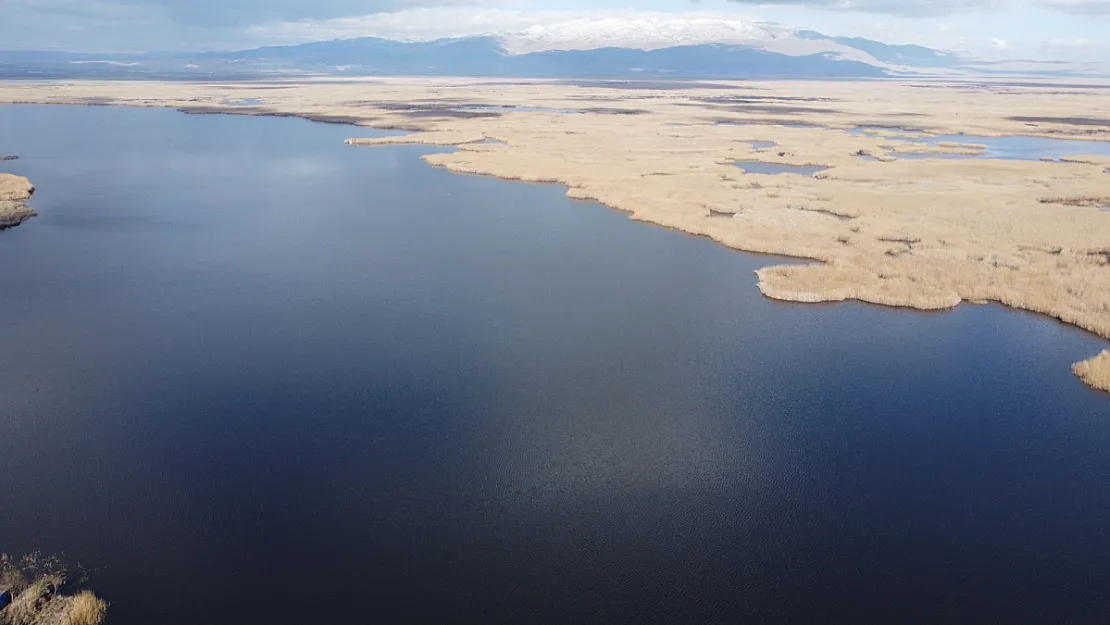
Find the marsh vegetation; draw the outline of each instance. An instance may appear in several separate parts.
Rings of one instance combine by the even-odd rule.
[[[0,553],[0,593],[10,592],[11,603],[0,610],[0,625],[99,625],[104,621],[107,610],[107,603],[88,590],[80,588],[88,580],[80,566],[71,569],[58,557],[36,552],[20,557]]]

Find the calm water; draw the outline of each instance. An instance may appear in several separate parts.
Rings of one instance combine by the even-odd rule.
[[[960,134],[954,135],[936,135],[916,136],[922,131],[912,130],[871,127],[856,128],[848,133],[858,137],[870,130],[885,130],[904,134],[885,138],[891,141],[930,144],[934,145],[943,142],[986,145],[986,149],[981,154],[973,155],[896,153],[895,157],[906,159],[937,158],[989,158],[1009,160],[1039,160],[1043,158],[1057,159],[1072,156],[1110,156],[1110,142],[1057,139],[1027,136],[990,137]]]
[[[1070,363],[1103,347],[1103,342],[1047,319],[994,307],[964,307],[949,314],[921,314],[857,305],[783,305],[759,297],[752,270],[769,262],[563,197],[563,189],[450,174],[419,162],[420,148],[345,148],[342,139],[366,131],[293,119],[182,115],[165,109],[0,107],[0,152],[23,156],[3,168],[33,177],[40,216],[0,237],[0,551],[59,550],[97,570],[92,583],[112,601],[111,625],[277,624],[401,622],[930,623],[1106,623],[1110,613],[1110,397],[1088,390],[1068,372]]]
[[[740,168],[746,173],[778,175],[779,174],[792,174],[806,176],[811,176],[815,173],[829,169],[829,167],[818,165],[796,165],[771,163],[755,160],[740,160],[733,163]]]

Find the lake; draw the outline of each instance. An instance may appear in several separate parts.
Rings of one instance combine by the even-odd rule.
[[[0,153],[21,155],[1,168],[33,179],[39,216],[0,236],[0,552],[61,551],[93,570],[91,584],[111,602],[110,625],[274,624],[404,622],[902,623],[1106,623],[1110,607],[1110,396],[1086,389],[1070,372],[1070,363],[1095,354],[1105,342],[1049,319],[996,306],[963,306],[948,314],[911,312],[857,304],[793,305],[761,298],[751,271],[779,260],[731,251],[709,241],[642,223],[600,205],[566,200],[563,188],[452,174],[419,161],[426,147],[351,148],[342,140],[374,131],[295,119],[183,114],[171,110],[92,107],[0,106]]]

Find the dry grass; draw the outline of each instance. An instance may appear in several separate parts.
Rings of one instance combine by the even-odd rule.
[[[41,580],[30,585],[17,595],[9,606],[0,613],[0,625],[35,625],[42,609],[48,598],[48,587],[45,581]]]
[[[28,199],[33,192],[34,188],[26,178],[5,173],[0,173],[0,201],[19,201]]]
[[[4,554],[0,555],[0,586],[10,589],[14,597],[12,603],[0,612],[0,625],[100,625],[105,619],[107,604],[89,591],[83,591],[75,596],[62,595],[57,591],[65,585],[69,576],[60,558],[33,553],[17,559]]]
[[[1070,206],[1093,207],[1099,207],[1110,206],[1110,196],[1079,196],[1077,197],[1050,197],[1040,198],[1039,202],[1043,203],[1058,204]]]
[[[97,597],[91,591],[83,591],[72,598],[66,611],[61,620],[60,625],[101,625],[105,618],[107,610],[107,603]]]
[[[35,215],[35,211],[27,206],[26,202],[31,196],[34,190],[33,185],[25,178],[4,173],[0,173],[0,229],[15,226]]]
[[[1077,376],[1081,378],[1084,382],[1092,387],[1105,391],[1110,392],[1110,350],[1106,350],[1097,356],[1088,360],[1077,363],[1073,366],[1073,370]]]

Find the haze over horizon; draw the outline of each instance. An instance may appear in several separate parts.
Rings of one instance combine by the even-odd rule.
[[[1096,61],[1107,57],[1110,47],[1103,34],[1110,25],[1110,0],[929,0],[921,3],[898,0],[773,0],[765,2],[738,0],[639,0],[633,7],[619,0],[557,3],[547,0],[325,0],[309,3],[296,0],[94,0],[1,0],[0,37],[4,49],[117,52],[225,50],[367,36],[404,40],[427,40],[445,37],[492,35],[504,38],[512,51],[604,46],[651,47],[715,42],[736,43],[784,36],[804,28],[838,36],[861,36],[889,43],[910,43],[968,54],[979,58]]]

